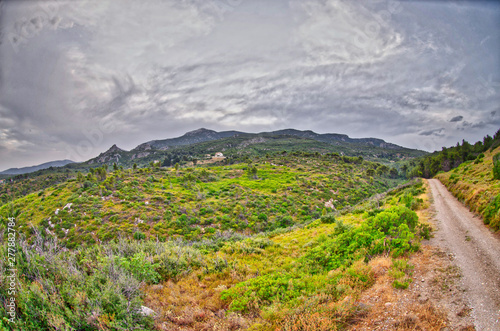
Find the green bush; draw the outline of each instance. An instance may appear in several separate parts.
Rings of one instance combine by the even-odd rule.
[[[143,233],[139,231],[136,231],[133,236],[134,239],[137,240],[142,240],[146,238],[146,235]]]
[[[389,275],[394,279],[392,284],[394,288],[399,289],[405,289],[409,286],[412,281],[412,275],[414,266],[408,263],[408,260],[404,259],[393,260],[393,263],[389,272]]]
[[[117,258],[117,264],[124,269],[130,272],[137,280],[142,281],[149,283],[157,283],[160,279],[160,275],[154,270],[159,267],[159,264],[153,264],[149,262],[144,252],[140,252],[135,254],[131,257],[125,257]]]
[[[312,272],[316,273],[326,270],[332,270],[342,266],[348,266],[358,259],[369,259],[370,257],[383,252],[391,252],[393,256],[400,256],[408,252],[412,252],[418,250],[418,244],[413,242],[415,228],[418,222],[418,218],[415,212],[405,207],[399,206],[394,206],[381,212],[370,218],[361,225],[357,227],[344,229],[340,226],[341,232],[312,249],[301,260],[310,267]]]
[[[320,221],[321,219],[321,223],[330,224],[332,224],[336,222],[336,221],[334,213],[328,213],[325,215],[321,216]]]

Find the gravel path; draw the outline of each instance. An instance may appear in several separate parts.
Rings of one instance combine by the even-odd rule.
[[[447,190],[445,186],[436,179],[432,179],[428,181],[431,188],[435,208],[438,228],[435,234],[435,240],[438,245],[453,255],[455,264],[461,269],[463,285],[467,290],[466,295],[469,301],[476,330],[500,330],[500,238],[489,231],[480,218],[475,216]]]

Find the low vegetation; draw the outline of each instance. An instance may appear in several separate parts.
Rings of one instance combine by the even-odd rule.
[[[341,157],[337,154],[319,154],[297,153],[287,155],[279,154],[228,166],[212,166],[161,168],[155,165],[146,168],[126,169],[99,167],[84,175],[80,173],[72,180],[24,196],[0,207],[0,215],[6,216],[12,208],[21,211],[18,218],[19,230],[28,238],[32,238],[32,227],[37,228],[43,237],[57,236],[60,244],[68,248],[108,241],[120,237],[142,240],[148,238],[163,241],[176,238],[190,240],[212,239],[217,232],[232,231],[248,235],[307,223],[327,213],[348,208],[375,194],[383,192],[403,182],[395,169],[357,157]]]

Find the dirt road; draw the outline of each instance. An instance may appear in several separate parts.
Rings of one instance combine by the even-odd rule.
[[[438,228],[435,234],[435,242],[446,251],[453,255],[455,264],[461,269],[463,285],[467,290],[466,294],[472,311],[475,326],[477,330],[491,330],[500,331],[500,239],[488,230],[480,218],[475,216],[447,190],[445,186],[436,179],[429,180],[436,211],[437,224]]]

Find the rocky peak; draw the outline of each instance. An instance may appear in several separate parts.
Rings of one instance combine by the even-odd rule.
[[[113,146],[104,153],[105,154],[111,153],[124,152],[124,150],[120,149],[115,143]]]

